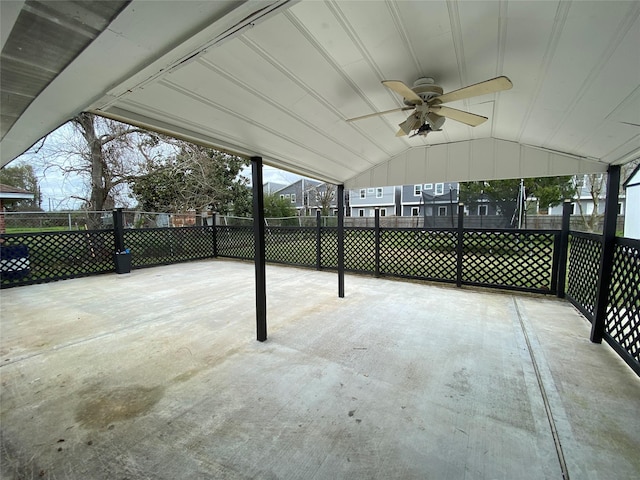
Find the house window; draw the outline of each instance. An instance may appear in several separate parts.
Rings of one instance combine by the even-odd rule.
[[[622,214],[622,203],[618,203],[617,208],[617,213],[618,215]]]
[[[479,205],[478,208],[478,215],[482,216],[486,216],[488,213],[488,206],[486,205]]]
[[[419,207],[411,207],[411,215],[414,216],[419,216]]]
[[[376,187],[376,198],[382,198],[383,196],[383,189],[382,187],[378,187],[377,189]]]
[[[374,195],[374,188],[368,188],[368,189],[367,193],[372,195],[373,193]]]
[[[290,194],[285,194],[285,198],[288,199],[290,198]]]
[[[296,194],[294,193],[295,194],[291,194],[291,203],[295,204],[296,202]]]
[[[370,209],[368,213],[369,213],[369,217],[374,217],[375,215],[375,209]]]
[[[428,183],[424,185],[424,190],[429,190],[433,189],[433,185],[432,183]]]
[[[364,209],[359,209],[358,211],[359,217],[364,217]]]
[[[438,216],[446,216],[447,214],[447,207],[445,206],[439,206],[438,209]]]
[[[386,208],[382,208],[378,211],[380,211],[380,214],[378,214],[382,217],[386,216]]]
[[[436,183],[435,186],[435,195],[442,195],[444,191],[444,184],[442,183]]]
[[[366,197],[366,189],[360,189],[360,197],[361,199],[365,199]]]
[[[285,195],[284,194],[280,194],[280,199],[284,199],[285,197]]]
[[[420,196],[422,192],[422,185],[420,184],[418,185],[414,185],[414,196]]]

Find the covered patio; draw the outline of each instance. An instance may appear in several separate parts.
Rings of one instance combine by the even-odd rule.
[[[2,291],[2,478],[170,479],[181,478],[324,478],[631,479],[640,475],[640,383],[632,370],[606,345],[589,342],[590,323],[569,303],[554,298],[346,275],[346,297],[335,297],[335,273],[268,265],[266,269],[270,329],[269,342],[255,342],[255,293],[245,286],[253,281],[254,267],[250,262],[208,260],[132,271],[129,275],[109,274]]]

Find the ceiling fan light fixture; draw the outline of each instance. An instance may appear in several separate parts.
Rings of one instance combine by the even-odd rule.
[[[433,112],[431,112],[426,115],[426,120],[434,131],[437,130],[441,129],[444,124],[446,120],[446,118],[437,114]]]

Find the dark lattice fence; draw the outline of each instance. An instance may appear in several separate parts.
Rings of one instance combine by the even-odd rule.
[[[375,271],[375,230],[370,228],[362,228],[354,227],[345,231],[344,239],[345,259],[345,270],[355,272],[370,273]]]
[[[475,230],[467,230],[464,234],[463,247],[462,282],[468,284],[541,292],[555,291],[554,272],[554,248],[557,233],[535,231]]]
[[[216,226],[217,256],[224,257],[242,259],[253,259],[255,250],[254,245],[254,235],[252,226]]]
[[[456,278],[456,253],[457,235],[455,230],[448,229],[434,230],[410,229],[382,229],[381,234],[380,259],[380,275],[455,282]]]
[[[301,266],[312,267],[316,265],[316,229],[308,227],[266,227],[265,232],[265,250],[266,260],[270,262]]]
[[[29,234],[9,234],[3,235],[0,247],[0,286],[4,288],[14,286],[32,284],[110,272],[114,270],[113,256],[114,248],[114,233],[109,230],[92,230],[94,231],[60,232]]]
[[[580,309],[587,319],[593,323],[597,293],[598,275],[602,250],[601,236],[592,234],[577,232],[571,232],[569,242],[569,259],[566,295],[576,307]]]
[[[205,226],[198,227],[162,228],[136,229],[124,229],[124,244],[131,252],[132,266],[137,268],[149,266],[181,262],[212,257],[214,250],[214,236],[213,227]]]
[[[636,363],[636,369],[640,369],[640,241],[636,240],[617,238],[615,248],[612,270],[612,281],[609,293],[605,326],[605,331],[618,346],[632,358],[628,359]]]

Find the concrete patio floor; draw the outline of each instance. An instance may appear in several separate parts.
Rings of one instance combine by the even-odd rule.
[[[346,275],[346,298],[337,298],[337,273],[268,265],[267,270],[269,339],[263,343],[255,341],[254,269],[251,263],[211,260],[138,270],[126,275],[111,274],[0,291],[2,478],[105,479],[563,479],[563,468],[571,479],[640,479],[640,380],[607,344],[597,345],[589,342],[589,324],[569,303],[552,298]]]

